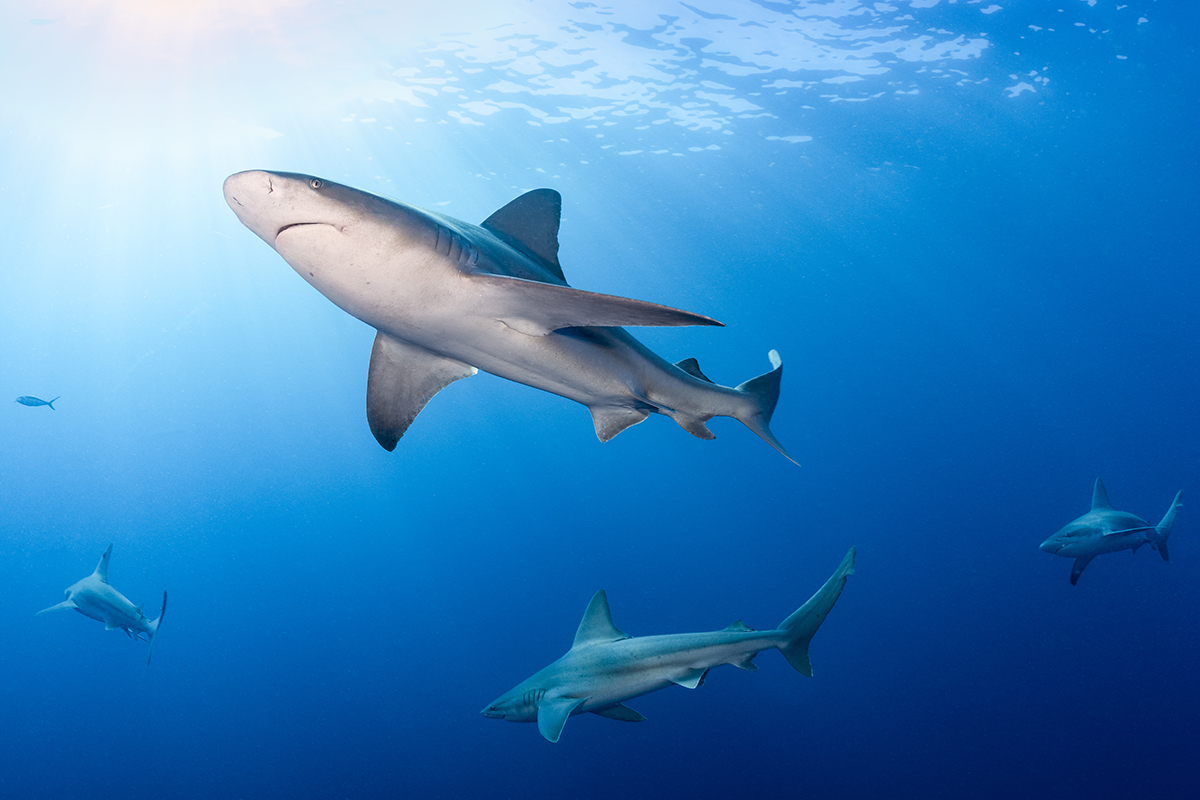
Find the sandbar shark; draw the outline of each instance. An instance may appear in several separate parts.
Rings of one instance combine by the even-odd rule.
[[[1178,510],[1181,506],[1181,491],[1177,493],[1170,507],[1158,525],[1154,525],[1133,514],[1116,510],[1112,507],[1102,480],[1097,478],[1094,487],[1091,509],[1060,530],[1040,545],[1042,551],[1075,559],[1070,575],[1070,583],[1075,586],[1083,571],[1093,558],[1099,555],[1128,549],[1134,552],[1145,543],[1158,551],[1164,561],[1170,561],[1167,544]]]
[[[136,606],[108,583],[108,570],[112,549],[111,543],[104,553],[93,573],[65,590],[66,600],[54,606],[38,611],[38,615],[52,611],[73,609],[90,618],[104,623],[107,630],[121,629],[137,641],[144,635],[150,646],[147,662],[149,666],[153,647],[167,605],[167,591],[163,592],[163,602],[159,617],[151,622],[146,618],[140,605]]]
[[[523,194],[477,225],[308,175],[250,170],[227,177],[223,187],[225,199],[240,221],[278,252],[298,274],[339,307],[377,330],[369,365],[366,404],[369,427],[379,444],[390,452],[428,401],[441,389],[480,370],[571,399],[589,408],[599,440],[606,441],[655,412],[669,416],[695,437],[715,438],[705,423],[714,416],[735,417],[791,460],[768,426],[778,398],[782,369],[777,351],[768,353],[773,370],[732,388],[712,383],[692,357],[672,364],[650,351],[619,326],[722,325],[709,317],[642,301],[569,288],[558,260],[561,197],[555,190],[539,189]]]
[[[481,711],[482,716],[517,722],[536,722],[543,737],[557,743],[567,717],[588,712],[620,721],[640,722],[646,718],[623,703],[628,700],[673,685],[698,688],[711,668],[729,663],[746,670],[757,671],[753,659],[761,650],[777,648],[800,674],[813,676],[808,650],[811,639],[839,597],[848,575],[852,574],[856,549],[851,548],[831,577],[804,605],[784,620],[776,630],[756,631],[739,620],[721,631],[633,637],[615,628],[604,589],[597,592],[589,603],[570,649],[565,655],[507,692]]]

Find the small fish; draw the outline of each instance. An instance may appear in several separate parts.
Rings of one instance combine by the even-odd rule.
[[[55,410],[53,406],[53,402],[56,402],[61,396],[56,397],[49,401],[46,401],[36,397],[30,396],[22,396],[17,398],[15,402],[23,405],[32,407],[41,406],[49,406],[51,410]]]

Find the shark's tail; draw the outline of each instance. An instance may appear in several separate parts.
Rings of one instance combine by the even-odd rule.
[[[843,588],[848,575],[853,574],[856,549],[852,547],[834,573],[826,582],[805,604],[782,622],[778,629],[788,637],[778,648],[798,672],[810,677],[813,673],[808,651],[810,641],[836,602]]]
[[[753,398],[756,402],[751,412],[735,417],[789,460],[798,465],[797,461],[791,456],[769,429],[769,424],[778,400],[782,375],[782,362],[777,350],[770,350],[769,357],[773,369],[769,372],[749,380],[735,387],[739,391]]]
[[[167,593],[164,589],[163,600],[160,615],[157,619],[150,623],[150,627],[153,629],[149,637],[149,650],[147,662],[147,666],[150,665],[154,643],[162,621],[164,617],[167,604]]]
[[[1181,499],[1182,491],[1179,491],[1174,499],[1172,504],[1156,528],[1160,538],[1154,545],[1164,561],[1169,561],[1169,553],[1167,545],[1167,541],[1172,531],[1172,529],[1178,509],[1182,504]]]
[[[49,401],[48,401],[47,405],[49,406],[51,410],[55,410],[53,404],[53,403],[57,401],[62,396],[58,396],[53,399]]]

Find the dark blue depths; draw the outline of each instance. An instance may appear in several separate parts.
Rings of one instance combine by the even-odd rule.
[[[694,355],[714,381],[732,385],[765,370],[767,349],[780,349],[786,372],[773,430],[805,466],[792,466],[735,422],[714,421],[717,442],[701,442],[657,417],[600,446],[584,408],[483,374],[452,386],[430,404],[392,455],[372,441],[361,412],[371,332],[313,292],[221,206],[220,178],[239,168],[301,169],[373,190],[376,173],[396,176],[386,191],[419,204],[452,197],[447,212],[477,222],[517,193],[502,181],[429,187],[403,151],[380,152],[370,166],[299,148],[282,163],[216,165],[180,250],[153,236],[128,242],[123,258],[169,264],[175,278],[153,278],[117,333],[87,325],[104,317],[69,298],[21,311],[25,333],[5,348],[9,371],[34,374],[23,362],[58,362],[37,385],[4,385],[16,395],[64,396],[53,415],[10,403],[0,472],[8,634],[0,654],[0,795],[31,798],[520,797],[1188,797],[1196,782],[1198,569],[1197,466],[1196,162],[1184,33],[1168,31],[1134,70],[1058,53],[1060,94],[1022,105],[929,92],[910,104],[866,104],[812,121],[810,158],[772,141],[724,150],[698,172],[664,160],[610,160],[544,180],[564,194],[561,261],[572,285],[668,303],[722,319],[728,328],[634,332],[672,361]],[[535,728],[480,719],[478,708],[566,650],[591,593],[606,588],[616,624],[634,635],[776,624],[823,582],[850,544],[859,547],[858,570],[811,647],[815,678],[801,678],[774,652],[761,655],[758,673],[716,669],[698,691],[673,688],[630,703],[650,719],[634,726],[587,715],[569,720],[559,745],[543,742]],[[1037,551],[1038,542],[1085,510],[1098,475],[1117,507],[1156,520],[1179,488],[1185,494],[1167,565],[1151,552],[1101,557],[1072,588],[1068,562]],[[172,607],[148,670],[141,645],[74,614],[33,618],[92,566],[112,540],[111,582],[136,604],[170,590]],[[471,152],[505,174],[536,155],[539,141],[500,123],[487,134],[513,143],[504,153]],[[12,247],[19,264],[35,263],[38,247],[20,238]]]

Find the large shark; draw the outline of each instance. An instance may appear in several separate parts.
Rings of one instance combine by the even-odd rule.
[[[107,630],[122,629],[135,640],[145,636],[150,645],[147,663],[149,665],[155,639],[165,612],[167,601],[167,592],[163,592],[163,602],[159,617],[151,622],[142,612],[142,606],[136,606],[108,583],[108,570],[112,549],[111,543],[104,553],[93,573],[65,590],[66,600],[56,605],[38,612],[39,615],[51,611],[73,609],[86,616],[104,623]]]
[[[768,427],[778,396],[782,370],[778,353],[769,352],[773,370],[733,388],[714,384],[691,357],[672,365],[645,347],[619,326],[721,325],[711,318],[651,303],[569,288],[557,259],[561,198],[553,189],[538,189],[522,195],[476,225],[308,175],[249,170],[229,176],[224,183],[224,197],[241,222],[278,252],[301,276],[336,305],[377,330],[369,366],[366,404],[369,427],[380,444],[390,452],[431,397],[454,381],[484,371],[574,400],[590,408],[598,438],[604,442],[653,413],[666,414],[699,439],[715,438],[705,423],[714,416],[733,416],[790,459]]]
[[[1181,501],[1181,490],[1177,495],[1159,524],[1155,526],[1135,515],[1112,508],[1103,481],[1097,477],[1094,488],[1091,509],[1060,530],[1040,545],[1042,551],[1075,559],[1070,575],[1070,583],[1075,586],[1083,571],[1093,558],[1099,555],[1128,549],[1134,552],[1145,543],[1158,551],[1164,561],[1170,561],[1167,544]]]
[[[628,700],[675,684],[690,688],[700,687],[709,669],[729,663],[746,670],[757,671],[753,659],[761,650],[777,648],[800,674],[813,676],[808,653],[810,641],[839,597],[848,575],[852,574],[856,549],[851,548],[831,578],[800,608],[784,620],[776,630],[756,631],[738,620],[722,631],[633,637],[614,627],[605,592],[600,590],[592,597],[577,631],[573,645],[565,655],[501,696],[482,711],[482,716],[517,722],[537,722],[541,734],[551,742],[557,742],[568,716],[589,712],[620,721],[640,722],[646,718],[623,703]]]

